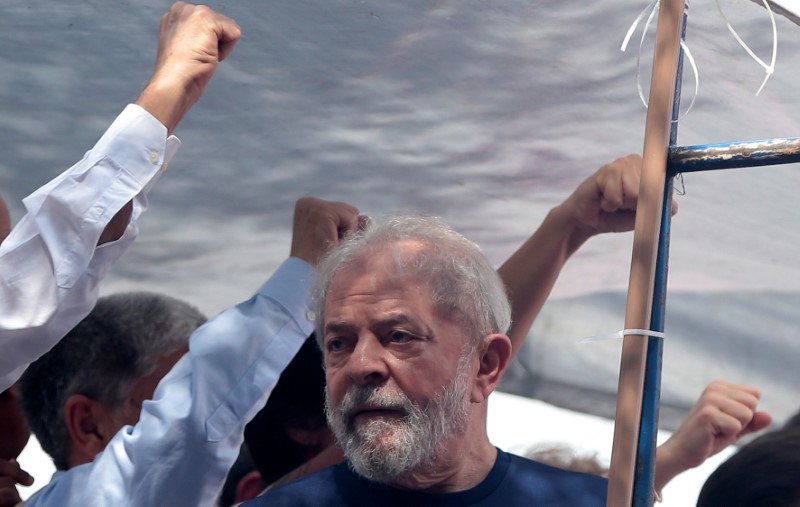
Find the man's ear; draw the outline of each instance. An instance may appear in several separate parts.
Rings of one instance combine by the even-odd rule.
[[[242,477],[237,484],[235,502],[236,504],[250,500],[256,497],[264,491],[265,487],[258,471],[254,470]]]
[[[509,364],[512,354],[512,347],[511,342],[508,336],[501,334],[492,334],[485,337],[482,347],[479,359],[479,367],[475,379],[471,396],[471,401],[478,403],[483,402],[496,387]]]
[[[105,447],[116,431],[111,431],[112,425],[112,418],[107,408],[97,400],[81,394],[69,396],[64,407],[64,418],[70,438],[70,449],[69,466],[72,467],[91,462]]]

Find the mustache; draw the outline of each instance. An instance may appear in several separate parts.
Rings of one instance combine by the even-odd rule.
[[[408,417],[414,407],[411,401],[407,396],[400,392],[394,391],[384,386],[380,387],[376,386],[355,386],[348,391],[335,411],[345,421],[350,425],[352,423],[356,413],[366,408],[391,410],[400,412],[404,417]]]

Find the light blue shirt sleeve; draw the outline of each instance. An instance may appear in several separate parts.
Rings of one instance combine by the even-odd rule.
[[[196,331],[190,339],[189,351],[160,382],[154,394],[154,399],[143,404],[141,418],[135,426],[121,429],[94,462],[55,474],[52,482],[28,501],[28,507],[155,506],[212,506],[239,451],[245,426],[265,404],[281,373],[313,330],[313,316],[309,310],[310,288],[317,278],[314,270],[302,260],[290,257],[252,298],[221,313]]]
[[[51,348],[92,309],[97,299],[99,283],[111,266],[131,244],[138,232],[137,220],[147,206],[147,194],[181,144],[176,137],[167,137],[167,128],[141,107],[131,104],[122,112],[97,143],[79,162],[23,200],[27,212],[0,246],[0,392],[13,384],[29,364]],[[125,233],[119,240],[97,246],[102,231],[117,212],[132,199],[133,203],[132,218]]]

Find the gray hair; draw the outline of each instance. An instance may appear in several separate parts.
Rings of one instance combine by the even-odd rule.
[[[186,345],[191,334],[206,321],[206,317],[194,307],[175,298],[155,293],[137,292],[117,294],[99,299],[94,309],[52,349],[29,367],[20,380],[23,407],[32,430],[43,448],[52,458],[57,469],[67,470],[71,446],[63,412],[66,401],[73,395],[82,394],[101,402],[112,409],[122,406],[135,383],[141,378],[152,373],[161,358],[178,350]]]
[[[462,325],[471,340],[468,344],[474,349],[485,335],[492,333],[506,333],[511,323],[511,310],[504,286],[499,276],[477,245],[470,241],[437,218],[420,216],[395,216],[372,222],[367,228],[347,238],[320,263],[318,280],[314,296],[317,338],[321,343],[324,336],[325,300],[337,273],[349,266],[358,264],[377,252],[392,251],[396,275],[421,281],[431,289],[433,303],[440,315]],[[412,252],[408,249],[396,248],[398,244],[408,242],[420,243],[423,247]]]

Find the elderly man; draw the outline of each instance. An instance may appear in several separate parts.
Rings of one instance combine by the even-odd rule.
[[[349,465],[338,465],[273,491],[252,501],[252,505],[349,505],[531,505],[564,506],[603,505],[607,482],[601,477],[565,471],[505,453],[491,444],[486,433],[487,401],[507,367],[513,351],[507,334],[512,312],[499,276],[476,246],[434,218],[402,217],[381,222],[343,244],[321,264],[318,300],[317,332],[323,349],[327,383],[326,400],[329,423],[348,458]]]
[[[319,304],[326,319],[317,333],[335,332],[332,341],[322,341],[328,382],[328,420],[357,474],[342,466],[323,472],[299,485],[280,490],[278,486],[343,459],[335,446],[274,484],[275,490],[256,501],[256,505],[361,505],[361,496],[343,493],[354,484],[361,484],[366,480],[401,487],[403,502],[420,502],[429,497],[411,495],[408,490],[437,491],[468,490],[470,481],[452,486],[450,469],[431,458],[431,453],[448,463],[453,454],[469,470],[489,470],[494,463],[505,471],[508,463],[533,468],[523,476],[549,484],[551,473],[556,483],[587,482],[590,497],[599,489],[596,479],[562,475],[547,468],[499,452],[497,462],[485,437],[485,397],[494,387],[507,362],[504,333],[508,333],[514,353],[521,347],[529,328],[566,260],[585,240],[598,233],[626,230],[632,228],[641,159],[630,155],[606,165],[584,181],[566,201],[552,210],[540,228],[498,271],[512,297],[513,325],[508,329],[505,297],[496,277],[477,248],[435,220],[405,219],[385,224],[350,241],[327,262]],[[678,473],[697,465],[743,435],[768,425],[767,415],[756,411],[759,393],[750,387],[718,382],[708,387],[676,434],[658,450],[656,484],[658,491]],[[454,327],[446,336],[462,334],[474,338],[465,345],[460,359],[454,368],[446,369],[447,360],[422,361],[443,338],[430,336],[431,327],[419,313],[403,312],[406,299],[432,306],[435,316]],[[359,312],[368,314],[381,327],[380,312],[402,316],[393,328],[391,317],[385,325],[390,336],[381,338],[377,329],[366,334],[390,352],[397,351],[392,358],[367,361],[372,356],[359,353],[360,328],[343,318],[347,334],[337,336],[338,324],[326,309],[343,307],[353,320]],[[429,453],[410,460],[396,453],[382,454],[388,441],[375,429],[402,414],[425,445],[411,439],[404,449]],[[399,411],[372,410],[364,400],[350,400],[342,394],[343,384],[366,396],[357,384],[378,385],[380,393],[407,393],[411,401]],[[373,284],[362,296],[370,294],[376,304],[357,306],[358,298],[347,298],[347,289],[357,293],[356,275]],[[421,480],[417,485],[387,472],[397,458]],[[466,416],[452,397],[460,393],[465,383],[475,382]],[[430,402],[428,383],[444,378],[454,385]],[[485,359],[496,369],[480,378],[469,367]],[[454,505],[471,504],[481,492],[451,496]],[[332,497],[301,496],[302,487],[331,491]],[[360,380],[352,371],[362,362],[369,374]],[[368,490],[399,494],[392,489],[372,484]],[[468,415],[470,433],[461,435],[461,428]],[[437,505],[446,497],[434,494],[432,502]],[[347,415],[347,409],[354,407],[365,412]],[[435,444],[446,439],[455,442],[444,447]],[[389,500],[369,497],[366,503]],[[413,469],[416,460],[423,464],[420,470]],[[425,466],[435,469],[429,478]],[[605,495],[594,496],[602,505]],[[449,428],[453,438],[442,436]],[[462,273],[481,273],[471,277]]]

